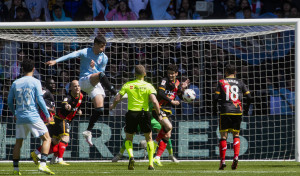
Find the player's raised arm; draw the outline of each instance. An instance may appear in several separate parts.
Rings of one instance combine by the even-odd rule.
[[[78,50],[80,51],[75,51],[71,53],[61,57],[55,60],[51,60],[47,62],[46,61],[46,65],[52,66],[59,62],[61,62],[71,59],[76,58],[80,56],[83,50]]]

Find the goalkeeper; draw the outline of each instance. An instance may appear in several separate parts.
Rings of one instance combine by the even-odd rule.
[[[176,163],[180,163],[179,162],[175,157],[173,154],[173,151],[171,139],[169,139],[167,145],[167,147],[166,147],[169,153],[169,159],[174,162]],[[119,152],[112,160],[112,162],[117,162],[122,158],[123,154],[126,149],[125,147],[125,143],[126,139],[124,139],[122,146]],[[151,117],[151,124],[152,130],[156,130],[158,133],[161,129],[161,126],[159,122],[154,118],[153,119],[152,113],[150,113]],[[149,109],[153,109],[153,104],[151,103],[149,103]],[[140,128],[138,125],[138,132],[140,132]]]
[[[103,36],[97,35],[94,40],[94,44],[92,48],[85,48],[81,50],[73,52],[69,54],[54,60],[49,61],[45,64],[52,66],[59,62],[65,61],[74,58],[80,57],[80,75],[79,84],[82,90],[88,94],[92,101],[94,106],[87,130],[82,133],[86,139],[87,143],[91,146],[93,145],[92,140],[92,134],[91,132],[93,128],[99,117],[103,114],[104,108],[104,100],[105,94],[104,90],[102,86],[106,87],[114,96],[117,93],[113,86],[110,83],[104,73],[108,59],[108,57],[103,53],[106,45],[106,40]]]

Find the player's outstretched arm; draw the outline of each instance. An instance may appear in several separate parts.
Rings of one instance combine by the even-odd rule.
[[[47,62],[46,61],[46,65],[51,66],[55,65],[57,62],[55,60],[51,60]]]

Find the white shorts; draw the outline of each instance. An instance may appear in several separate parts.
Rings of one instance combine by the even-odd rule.
[[[16,127],[16,139],[26,139],[27,136],[29,132],[35,137],[39,137],[45,134],[48,130],[46,126],[43,121],[40,121],[34,124],[17,124]]]
[[[90,75],[88,75],[88,76],[80,78],[79,80],[79,84],[81,88],[81,90],[82,90],[87,93],[90,98],[92,99],[97,95],[101,94],[103,97],[104,99],[105,95],[105,92],[101,84],[99,82],[96,86],[92,86],[92,84],[90,82]]]

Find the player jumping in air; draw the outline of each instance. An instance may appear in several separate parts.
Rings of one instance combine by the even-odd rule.
[[[236,170],[238,163],[238,159],[240,148],[240,140],[239,138],[240,126],[242,119],[243,110],[242,105],[242,95],[245,95],[247,98],[247,103],[244,109],[244,113],[248,114],[249,107],[251,103],[251,95],[246,85],[240,80],[236,78],[236,71],[233,65],[228,64],[225,69],[225,78],[218,81],[218,85],[216,89],[213,104],[213,113],[217,115],[218,109],[217,105],[220,98],[219,102],[221,106],[220,113],[219,126],[219,130],[221,138],[219,145],[220,159],[220,163],[219,170],[223,170],[226,166],[225,162],[225,158],[227,146],[227,141],[228,132],[231,132],[233,135],[233,142],[234,156],[232,166],[231,165],[232,170]]]
[[[159,132],[156,138],[156,142],[158,146],[158,147],[155,158],[154,159],[154,163],[159,166],[162,166],[160,159],[161,156],[166,148],[168,143],[171,136],[171,132],[172,128],[171,120],[170,118],[172,114],[171,110],[173,106],[177,106],[181,103],[177,100],[175,100],[175,99],[177,95],[181,98],[181,93],[186,89],[189,83],[188,79],[184,82],[181,84],[179,80],[175,78],[178,76],[178,68],[175,64],[170,64],[167,69],[167,78],[163,78],[160,83],[158,87],[158,93],[157,98],[159,102],[162,117],[163,115],[163,120],[159,120],[157,115],[155,114],[157,113],[152,112],[153,117],[161,123],[162,127],[162,128]]]
[[[76,58],[80,57],[80,75],[79,84],[82,90],[87,93],[92,100],[94,106],[87,130],[83,132],[84,137],[85,137],[87,142],[91,147],[93,145],[92,140],[92,134],[91,132],[94,126],[98,119],[102,114],[104,110],[104,105],[103,100],[104,102],[105,93],[102,86],[106,87],[114,96],[117,93],[113,86],[110,83],[104,73],[108,59],[108,57],[103,53],[106,45],[106,39],[102,36],[98,35],[94,40],[94,44],[92,48],[87,48],[73,52],[69,54],[59,58],[55,60],[48,61],[47,65],[51,66],[56,64],[56,63],[64,61],[72,58]]]

